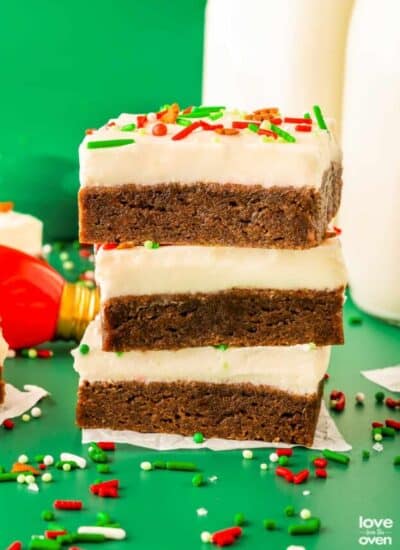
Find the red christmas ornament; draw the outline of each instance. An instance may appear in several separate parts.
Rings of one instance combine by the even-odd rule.
[[[12,248],[0,246],[0,323],[2,327],[4,338],[12,349],[28,348],[56,338],[67,339],[80,339],[87,325],[95,316],[99,308],[99,300],[98,291],[85,286],[66,282],[61,275],[45,262]]]

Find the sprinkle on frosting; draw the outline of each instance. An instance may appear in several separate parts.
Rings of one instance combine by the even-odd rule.
[[[116,139],[114,140],[89,141],[87,143],[87,149],[108,148],[117,147],[135,143],[135,139]]]
[[[327,130],[327,126],[323,115],[320,106],[316,105],[315,105],[313,107],[314,114],[318,124],[319,128],[323,130]]]

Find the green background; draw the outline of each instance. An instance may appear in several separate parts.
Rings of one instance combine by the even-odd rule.
[[[45,221],[46,238],[73,238],[77,233],[76,195],[78,187],[77,149],[86,128],[97,127],[121,112],[137,112],[154,110],[166,102],[178,101],[183,105],[200,103],[204,13],[205,0],[26,0],[22,2],[2,0],[0,4],[0,49],[1,69],[0,92],[0,200],[13,200],[18,210],[36,215]]]
[[[127,530],[128,538],[124,543],[110,542],[100,547],[105,549],[128,548],[143,550],[205,550],[210,547],[200,542],[200,533],[204,530],[214,531],[232,525],[234,513],[243,512],[248,519],[243,536],[235,545],[239,550],[284,550],[291,544],[303,545],[307,550],[356,550],[361,548],[357,538],[364,533],[358,529],[358,516],[394,519],[392,548],[400,548],[400,531],[398,507],[399,467],[392,466],[393,456],[400,454],[399,435],[393,440],[385,440],[383,453],[372,451],[370,421],[393,417],[400,420],[400,413],[375,404],[374,394],[379,388],[360,375],[360,370],[389,366],[400,362],[399,329],[362,314],[363,324],[359,326],[348,325],[349,316],[359,313],[349,299],[345,306],[346,345],[334,349],[325,396],[333,389],[343,390],[348,397],[345,412],[333,414],[338,426],[344,436],[353,446],[349,467],[330,463],[328,468],[329,478],[325,481],[313,478],[305,485],[290,485],[275,476],[273,469],[261,473],[260,463],[268,460],[269,450],[256,448],[253,461],[243,461],[240,451],[220,452],[201,450],[162,453],[118,444],[111,466],[113,473],[102,478],[117,477],[121,482],[120,499],[102,499],[90,494],[87,486],[100,476],[91,462],[86,470],[67,473],[54,470],[54,483],[46,485],[40,482],[40,493],[34,494],[16,483],[0,483],[0,549],[16,538],[27,542],[32,534],[41,534],[46,526],[40,517],[40,510],[50,508],[55,498],[79,498],[84,501],[85,512],[58,512],[58,521],[67,528],[74,529],[79,525],[94,523],[96,511],[105,510]],[[87,447],[80,444],[80,432],[74,425],[74,411],[76,399],[77,375],[73,370],[69,344],[54,344],[55,356],[50,360],[33,360],[18,358],[6,362],[6,378],[20,388],[27,383],[40,385],[52,393],[42,402],[43,416],[26,424],[17,418],[15,429],[10,433],[0,428],[0,464],[8,469],[20,454],[50,453],[57,457],[62,450],[86,456]],[[167,458],[195,461],[206,477],[217,475],[218,481],[199,488],[191,487],[191,473],[164,471],[141,472],[140,461]],[[323,528],[318,536],[289,537],[286,530],[289,520],[283,516],[283,507],[292,503],[298,513],[304,506],[321,518]],[[296,448],[291,465],[295,471],[308,466],[315,452]],[[262,526],[262,520],[267,517],[274,518],[280,528],[275,532],[266,532]],[[365,406],[355,406],[354,397],[359,390],[366,394]],[[77,271],[69,273],[70,278],[76,277],[83,266],[72,255]],[[372,458],[366,462],[361,459],[361,449],[370,449]],[[195,510],[204,506],[208,511],[208,517],[198,517]],[[58,252],[52,254],[52,261],[60,268]],[[309,496],[302,495],[304,488],[312,491]],[[80,548],[90,548],[81,543]]]

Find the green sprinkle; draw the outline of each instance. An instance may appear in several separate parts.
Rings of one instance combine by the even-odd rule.
[[[45,454],[37,454],[36,456],[35,454],[34,461],[38,463],[42,463],[44,459]]]
[[[192,121],[182,117],[178,117],[176,120],[176,123],[179,125],[184,126],[188,126],[192,124]]]
[[[94,533],[72,533],[74,539],[73,542],[103,542],[107,539],[106,538],[104,534]]]
[[[367,450],[363,450],[362,453],[362,459],[364,460],[368,460],[370,457],[370,452]]]
[[[289,535],[298,535],[313,534],[317,533],[320,529],[320,520],[317,518],[311,518],[305,522],[301,524],[295,524],[289,525],[288,530]]]
[[[54,252],[58,252],[62,250],[64,248],[64,244],[62,242],[58,241],[57,241],[52,244],[52,248]]]
[[[259,126],[257,124],[251,123],[248,125],[248,129],[253,132],[256,133],[258,133],[259,129]]]
[[[17,478],[19,474],[20,473],[16,473],[8,472],[6,473],[0,473],[0,482],[13,481],[15,481]]]
[[[233,519],[234,523],[234,525],[239,526],[243,525],[245,522],[245,517],[243,513],[241,512],[239,512],[235,514]]]
[[[385,393],[383,391],[379,391],[375,393],[375,399],[377,404],[382,404],[385,398]]]
[[[122,146],[127,145],[134,143],[135,143],[135,139],[117,139],[113,140],[91,141],[87,142],[87,149],[109,148]]]
[[[362,325],[363,321],[361,317],[359,316],[357,316],[353,315],[355,316],[350,316],[348,320],[349,324],[353,326],[357,326]]]
[[[162,461],[154,461],[152,464],[153,469],[166,469],[166,462]]]
[[[124,355],[124,352],[122,351],[117,351],[116,354],[119,358],[120,357]]]
[[[200,486],[204,485],[204,476],[200,473],[196,474],[195,474],[192,479],[192,485],[196,487],[200,487]]]
[[[108,464],[100,463],[101,464],[97,464],[96,469],[98,473],[110,473],[110,468]]]
[[[143,245],[144,247],[149,250],[154,249],[158,249],[160,246],[161,245],[157,242],[150,240],[148,240],[143,243]]]
[[[350,457],[349,456],[342,453],[335,452],[328,449],[324,449],[322,452],[323,456],[327,459],[336,462],[347,465],[350,461]]]
[[[60,470],[63,470],[65,465],[69,466],[70,468],[69,467],[70,470],[74,470],[78,468],[78,464],[74,461],[62,461],[60,460],[55,463],[55,467]],[[68,471],[68,469],[67,469],[64,471]]]
[[[97,444],[92,442],[89,446],[88,450],[88,454],[92,461],[98,463],[107,463],[108,461],[108,457],[105,451],[102,450]]]
[[[263,521],[263,525],[265,529],[270,530],[272,530],[271,531],[276,529],[276,523],[274,520],[270,519],[264,519]]]
[[[378,434],[382,434],[382,427],[374,427],[376,428],[372,428],[372,435]]]
[[[120,128],[120,131],[134,131],[136,128],[136,124],[134,123],[130,123],[125,125]]]
[[[400,465],[400,455],[398,455],[394,457],[393,462],[394,465]]]
[[[82,355],[85,355],[89,353],[90,349],[89,345],[85,344],[81,344],[79,347],[79,350]]]
[[[79,250],[80,248],[80,244],[78,240],[74,240],[72,244],[72,248],[75,250]]]
[[[212,106],[210,107],[199,107],[195,108],[189,113],[185,113],[184,116],[186,118],[196,118],[207,117],[213,114],[225,109],[225,107],[223,106]]]
[[[58,540],[59,536],[58,538],[57,536],[57,540],[47,539],[32,539],[29,544],[29,550],[58,550],[61,548],[61,544],[63,544]]]
[[[271,124],[270,127],[271,131],[275,132],[276,134],[287,142],[291,142],[292,143],[296,142],[296,138],[287,132],[283,130],[279,127],[274,125],[275,124]]]
[[[98,522],[106,523],[110,523],[111,521],[111,516],[106,512],[104,512],[100,511],[99,513],[98,511],[96,518]]]
[[[220,344],[218,345],[212,346],[216,349],[220,351],[226,351],[229,347],[229,345],[227,344]]]
[[[204,435],[200,432],[195,432],[193,436],[193,441],[198,444],[203,443],[204,441]]]
[[[284,514],[289,517],[294,516],[295,513],[295,509],[293,505],[287,505],[284,510]]]
[[[43,510],[41,513],[41,518],[45,521],[47,522],[52,521],[55,519],[55,515],[53,511],[51,510]]]
[[[395,437],[396,433],[396,431],[394,428],[388,427],[382,427],[381,430],[382,435],[388,437]]]
[[[208,117],[213,121],[220,119],[223,115],[224,114],[223,111],[219,111],[221,112],[217,112],[214,114],[212,114]]]
[[[278,460],[278,464],[282,466],[286,466],[289,462],[289,458],[287,456],[283,455],[284,456],[280,456]]]
[[[168,109],[172,106],[169,104],[165,104],[161,106],[160,105],[159,111],[163,111]]]
[[[318,124],[319,128],[323,130],[327,130],[327,126],[323,115],[320,106],[316,105],[315,105],[313,107],[314,114]]]
[[[197,466],[193,463],[189,462],[171,461],[167,461],[166,464],[166,469],[169,470],[191,471],[195,471],[197,470]]]
[[[311,117],[310,113],[306,112],[303,117],[303,118],[307,119],[311,119]]]

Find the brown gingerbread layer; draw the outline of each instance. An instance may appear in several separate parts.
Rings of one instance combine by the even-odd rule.
[[[147,384],[139,381],[99,382],[83,382],[79,388],[77,411],[77,424],[83,428],[104,428],[118,430],[130,430],[147,433],[155,432],[191,435],[200,430],[207,438],[215,437],[242,440],[256,440],[293,443],[309,446],[312,444],[320,407],[323,383],[321,382],[316,393],[309,395],[294,394],[266,386],[257,386],[250,383],[232,384],[219,384],[179,381],[170,383],[152,382]]]
[[[277,186],[266,188],[260,185],[201,183],[190,185],[171,183],[152,185],[138,185],[134,183],[110,187],[94,186],[82,187],[79,193],[79,203],[80,241],[87,243],[117,243],[130,241],[135,244],[140,244],[147,240],[163,243],[287,248],[306,248],[318,245],[323,240],[327,226],[339,209],[342,183],[340,165],[335,163],[325,172],[320,189],[309,187]]]
[[[303,290],[284,290],[234,289],[213,293],[175,294],[159,294],[139,296],[124,296],[112,298],[104,303],[102,310],[103,351],[114,351],[175,349],[190,347],[217,345],[223,343],[235,347],[292,345],[313,342],[319,346],[343,344],[342,306],[344,289],[341,287],[331,291]]]

